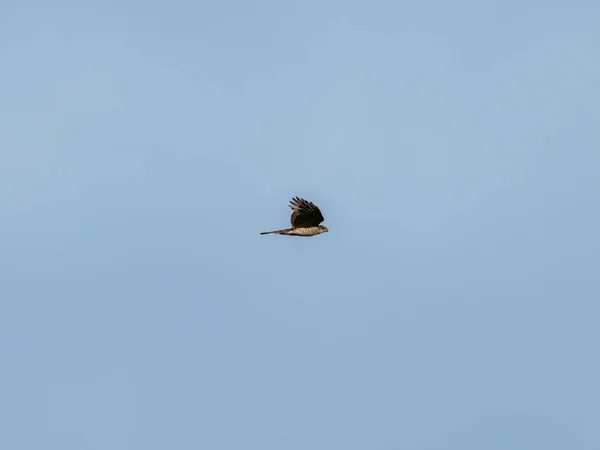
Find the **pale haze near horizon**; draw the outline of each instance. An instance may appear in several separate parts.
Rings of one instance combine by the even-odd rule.
[[[600,5],[596,2],[301,2],[38,2],[5,2],[0,8],[0,196],[2,207],[0,226],[0,447],[11,450],[238,449],[600,450],[599,274],[600,110]],[[329,233],[309,239],[258,234],[288,226],[292,196],[306,197],[321,207]]]

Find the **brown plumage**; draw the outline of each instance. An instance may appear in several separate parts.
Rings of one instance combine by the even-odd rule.
[[[267,232],[262,232],[261,235],[268,234],[277,234],[299,236],[314,236],[328,231],[328,228],[319,224],[324,221],[324,217],[318,207],[311,202],[295,196],[290,202],[290,207],[293,211],[291,218],[291,222],[292,228]]]

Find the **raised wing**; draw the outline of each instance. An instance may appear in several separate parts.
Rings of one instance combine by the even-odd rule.
[[[318,207],[311,202],[305,200],[295,196],[290,202],[290,207],[293,211],[291,218],[291,224],[293,228],[304,227],[311,227],[319,225],[320,223],[324,221],[324,217]]]

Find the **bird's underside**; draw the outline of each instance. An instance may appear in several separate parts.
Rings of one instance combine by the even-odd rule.
[[[277,234],[295,236],[300,236],[309,237],[328,232],[328,228],[319,224],[325,220],[318,207],[311,202],[295,197],[290,203],[290,207],[293,211],[291,218],[291,222],[292,228],[285,229],[266,232],[262,232],[261,235],[268,234]]]
[[[307,237],[317,235],[323,233],[320,227],[300,227],[298,228],[292,228],[267,232],[262,232],[261,235],[270,234],[276,234],[296,236],[305,236]]]

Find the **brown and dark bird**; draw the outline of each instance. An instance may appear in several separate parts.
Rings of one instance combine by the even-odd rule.
[[[318,207],[311,202],[295,196],[290,202],[290,207],[293,211],[291,218],[291,222],[292,228],[267,232],[262,232],[261,235],[268,234],[276,234],[296,236],[314,236],[328,231],[328,228],[319,224],[324,221],[324,217]]]

